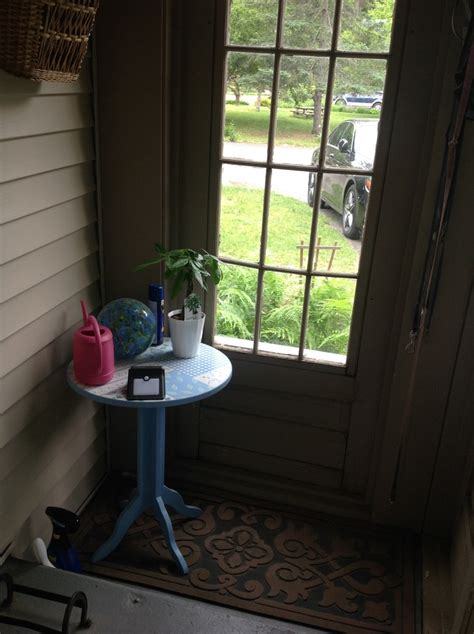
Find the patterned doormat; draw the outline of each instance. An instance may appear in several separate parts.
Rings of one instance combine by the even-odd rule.
[[[144,513],[131,528],[118,548],[105,561],[91,564],[88,558],[111,533],[119,512],[116,495],[109,485],[101,490],[81,517],[81,528],[75,540],[87,573],[172,592],[264,615],[338,632],[366,634],[377,632],[411,634],[415,632],[414,577],[414,548],[412,540],[406,535],[382,529],[355,527],[330,517],[278,512],[269,506],[210,496],[185,496],[186,502],[203,508],[202,517],[191,520],[173,516],[176,540],[191,569],[188,577],[178,575],[158,525],[151,514]]]

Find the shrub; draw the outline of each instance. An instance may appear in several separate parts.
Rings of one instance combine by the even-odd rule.
[[[315,286],[310,298],[310,302],[306,345],[311,349],[344,354],[347,352],[353,303],[353,286],[346,286],[338,282],[333,282],[328,279],[322,279],[314,282]]]
[[[269,98],[262,98],[260,103],[261,107],[266,107],[270,108],[271,106],[271,99]]]
[[[360,114],[366,114],[379,115],[379,111],[371,108],[358,107],[353,110],[353,112]]]
[[[253,339],[254,315],[256,292],[256,276],[254,271],[241,267],[225,265],[225,273],[218,293],[217,314],[217,332],[220,334],[245,339]]]
[[[333,112],[344,112],[350,115],[351,114],[379,115],[379,111],[374,109],[370,109],[365,107],[351,107],[337,104],[333,104],[331,108]]]
[[[309,349],[342,354],[347,352],[353,301],[353,288],[338,281],[332,281],[328,279],[316,279],[313,284],[310,300],[308,322],[305,345]],[[304,289],[304,285],[297,276],[285,276],[270,272],[266,272],[264,280],[264,296],[261,329],[261,340],[268,343],[297,346],[299,342]],[[253,334],[257,276],[255,271],[236,266],[226,266],[226,273],[219,287],[217,317],[217,332],[222,335],[252,340]]]
[[[226,102],[224,102],[228,105],[239,106],[249,106],[249,102],[243,101],[245,100],[240,100],[239,102],[233,99],[231,100],[226,100]]]
[[[235,123],[231,120],[226,120],[224,130],[224,139],[230,141],[234,142],[238,140],[239,136],[236,130]]]
[[[278,101],[278,105],[279,109],[289,109],[294,108],[296,104],[291,100],[280,98]]]

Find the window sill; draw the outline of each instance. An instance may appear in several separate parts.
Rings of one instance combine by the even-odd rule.
[[[304,362],[321,364],[339,367],[345,367],[347,363],[347,356],[344,355],[304,349]],[[266,355],[287,360],[297,360],[299,351],[297,347],[260,342],[258,350],[259,354]],[[240,352],[251,353],[253,349],[253,342],[228,336],[216,335],[214,338],[214,344],[227,349],[231,349]]]

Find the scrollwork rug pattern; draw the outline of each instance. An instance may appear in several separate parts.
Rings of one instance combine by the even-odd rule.
[[[184,519],[177,516],[173,520],[176,540],[189,565],[190,573],[185,578],[177,574],[158,525],[151,514],[143,514],[131,528],[118,548],[105,560],[96,564],[89,563],[89,556],[111,533],[119,511],[109,491],[103,490],[85,511],[76,541],[86,572],[181,594],[269,616],[335,631],[360,634],[378,632],[414,634],[414,598],[413,543],[409,536],[392,531],[350,525],[330,517],[278,512],[267,505],[210,496],[187,497],[187,501],[203,508],[203,514],[197,519]]]

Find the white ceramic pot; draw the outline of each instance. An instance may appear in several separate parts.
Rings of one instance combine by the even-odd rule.
[[[179,309],[168,312],[168,324],[174,353],[176,357],[183,358],[191,358],[197,355],[198,349],[202,338],[205,316],[203,312],[201,318],[182,320],[173,318],[174,315],[180,315],[183,311]]]

